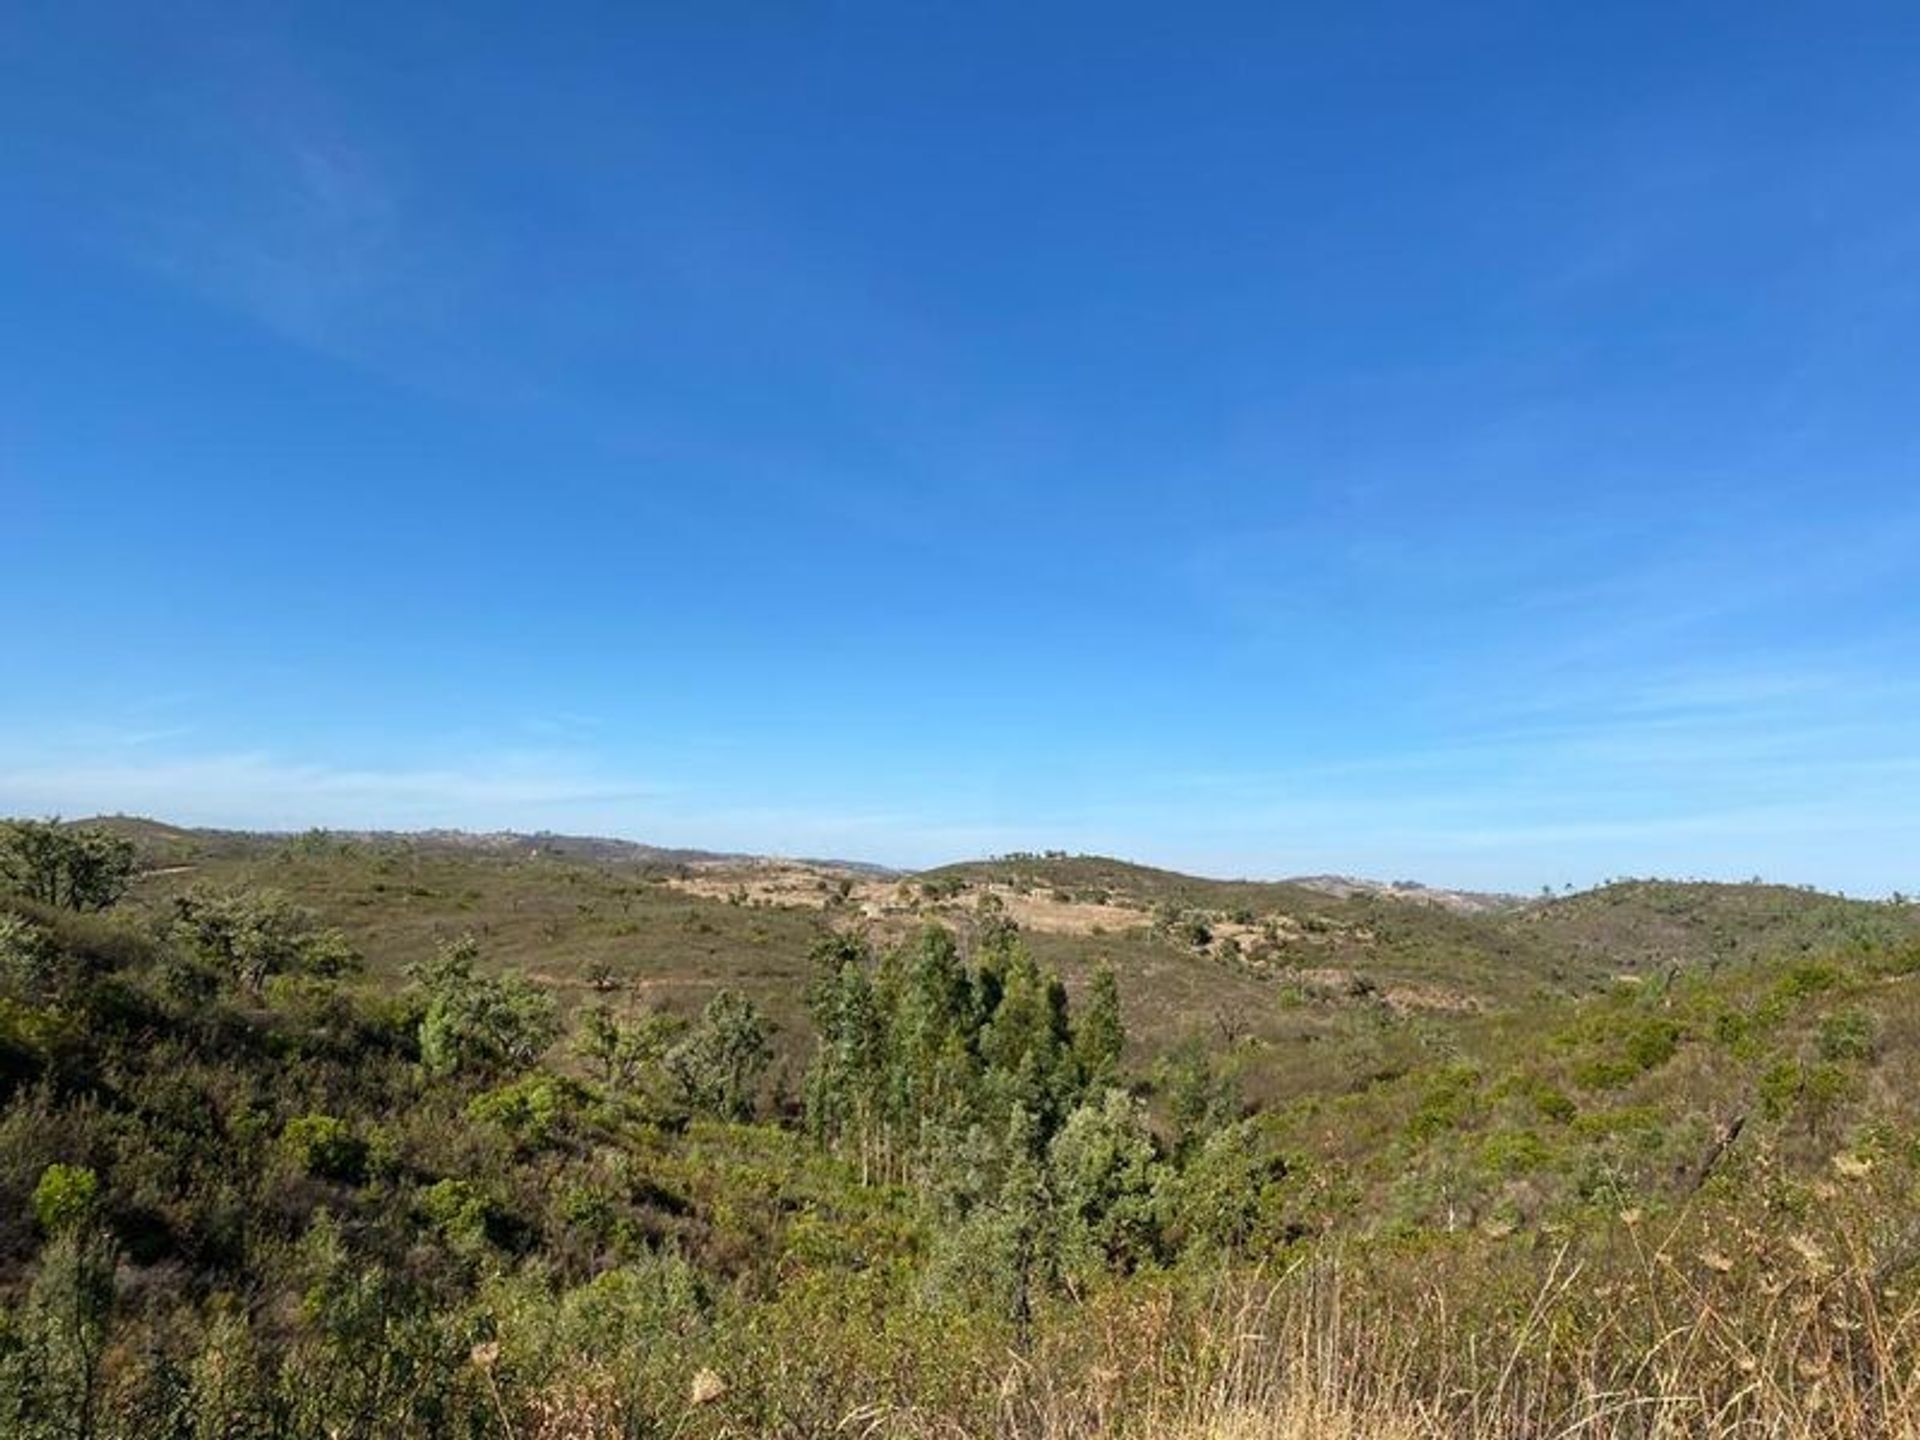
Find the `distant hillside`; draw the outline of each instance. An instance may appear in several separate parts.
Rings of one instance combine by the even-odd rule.
[[[852,930],[891,944],[936,921],[966,938],[1001,918],[1017,924],[1038,958],[1078,990],[1102,964],[1120,975],[1141,1054],[1195,1035],[1240,1046],[1251,1090],[1270,1098],[1363,1086],[1421,1060],[1436,1032],[1556,999],[1604,992],[1621,976],[1655,976],[1862,943],[1896,944],[1920,933],[1920,908],[1854,900],[1791,887],[1639,881],[1528,903],[1324,877],[1303,881],[1215,880],[1103,857],[1005,856],[905,875],[837,862],[783,861],[552,834],[316,832],[293,836],[192,829],[118,816],[101,822],[136,840],[145,869],[135,900],[151,906],[195,884],[264,886],[285,892],[341,925],[381,970],[395,974],[456,934],[480,936],[490,963],[534,975],[570,1008],[592,1002],[607,975],[637,996],[687,1014],[723,985],[752,993],[781,1024],[781,1049],[797,1063],[810,1041],[802,999],[820,939]]]
[[[953,880],[1043,885],[1072,890],[1119,892],[1150,903],[1167,902],[1228,908],[1273,904],[1302,905],[1314,902],[1317,893],[1307,884],[1290,881],[1225,880],[1204,878],[1103,856],[1017,855],[950,864],[919,873],[918,879],[930,881]]]
[[[479,831],[439,828],[418,831],[317,829],[304,832],[248,831],[181,827],[142,817],[99,816],[70,823],[101,826],[133,840],[145,859],[174,862],[188,855],[238,855],[302,841],[312,844],[340,843],[374,847],[410,847],[425,851],[550,857],[590,863],[676,865],[753,861],[756,857],[742,853],[680,847],[664,847],[623,839],[547,832]],[[858,861],[821,860],[804,862],[868,873],[892,873],[884,867]]]
[[[1859,900],[1805,888],[1766,884],[1627,880],[1533,905],[1504,919],[1514,933],[1532,936],[1561,954],[1588,964],[1612,964],[1624,971],[1645,972],[1667,967],[1806,954],[1831,948],[1897,944],[1920,933],[1920,904]]]
[[[1382,881],[1343,875],[1326,874],[1266,880],[1204,878],[1107,857],[1042,855],[1005,857],[947,865],[922,873],[928,877],[976,878],[1119,890],[1147,899],[1228,907],[1266,903],[1305,904],[1311,893],[1337,898],[1372,897],[1440,907],[1465,913],[1489,913],[1531,903],[1521,896],[1439,888],[1408,880]]]
[[[1517,908],[1530,902],[1523,897],[1501,893],[1465,891],[1434,887],[1412,881],[1385,882],[1343,875],[1318,875],[1292,878],[1287,883],[1342,897],[1365,895],[1435,906],[1467,913],[1487,913]]]

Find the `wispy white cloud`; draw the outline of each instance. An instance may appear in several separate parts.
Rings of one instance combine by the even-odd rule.
[[[369,358],[369,335],[387,322],[408,274],[401,206],[395,182],[364,145],[322,122],[294,117],[273,103],[262,103],[214,155],[188,206],[165,195],[149,196],[127,215],[125,244],[136,260],[185,288],[227,307],[302,345],[365,364]]]
[[[835,855],[915,865],[1010,849],[1065,847],[1225,873],[1272,875],[1336,869],[1512,890],[1624,873],[1751,874],[1865,890],[1916,887],[1909,858],[1920,847],[1920,758],[1888,732],[1849,746],[1811,730],[1743,743],[1708,729],[1651,732],[1637,722],[1615,732],[1601,727],[1460,738],[1453,744],[1369,759],[1253,770],[1093,775],[1077,793],[887,793],[885,777],[868,777],[859,795],[813,796],[804,777],[721,790],[639,779],[582,752],[506,752],[422,765],[342,765],[294,760],[263,751],[176,754],[166,741],[74,742],[32,753],[0,741],[0,813],[142,813],[181,823],[243,828],[460,828],[582,831],[668,844],[769,853]]]
[[[949,823],[904,809],[742,800],[618,774],[582,755],[559,752],[506,753],[426,766],[347,766],[291,760],[262,751],[191,754],[138,753],[138,741],[100,746],[76,737],[57,749],[26,756],[0,743],[0,814],[140,814],[179,824],[264,830],[460,828],[484,832],[505,829],[584,832],[687,847],[924,863],[1026,844],[1028,827]]]
[[[118,754],[77,758],[71,752],[32,763],[0,761],[0,809],[12,813],[140,812],[180,823],[272,828],[464,825],[486,828],[517,824],[539,827],[548,816],[610,815],[658,799],[665,791],[643,783],[606,779],[571,765],[516,758],[416,768],[344,767],[288,761],[263,752],[129,758]]]

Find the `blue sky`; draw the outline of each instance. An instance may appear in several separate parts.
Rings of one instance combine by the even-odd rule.
[[[1521,889],[1644,873],[1790,879],[1867,893],[1920,885],[1920,10],[1879,5],[460,5],[13,7],[0,29],[0,605],[11,621],[0,681],[0,811],[145,812],[193,824],[548,828],[913,864],[1011,848],[1089,849],[1226,874],[1334,870]]]

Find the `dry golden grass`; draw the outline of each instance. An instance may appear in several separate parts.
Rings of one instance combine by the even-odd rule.
[[[1273,1281],[1223,1280],[1204,1306],[1190,1310],[1170,1293],[1086,1304],[1076,1323],[1009,1359],[986,1416],[932,1413],[907,1406],[873,1406],[844,1416],[836,1431],[852,1436],[940,1440],[1478,1440],[1903,1440],[1920,1435],[1920,1303],[1889,1298],[1881,1262],[1809,1236],[1783,1244],[1793,1269],[1777,1268],[1774,1255],[1744,1250],[1730,1275],[1678,1249],[1697,1238],[1677,1227],[1660,1241],[1637,1240],[1627,1262],[1638,1274],[1601,1280],[1564,1251],[1548,1260],[1530,1301],[1492,1317],[1465,1313],[1442,1281],[1401,1294],[1384,1293],[1333,1264],[1302,1266]],[[702,1434],[752,1434],[726,1426]]]

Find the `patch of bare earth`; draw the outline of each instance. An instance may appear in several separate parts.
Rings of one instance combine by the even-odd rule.
[[[770,860],[753,862],[710,862],[666,882],[681,893],[748,906],[822,910],[833,907],[888,934],[904,934],[927,918],[964,925],[987,909],[997,909],[1025,931],[1081,937],[1131,932],[1154,922],[1146,905],[1112,898],[1097,900],[1007,883],[974,884],[958,895],[931,901],[912,880],[874,877],[817,865]],[[1295,983],[1328,998],[1372,997],[1398,1012],[1472,1013],[1481,1007],[1472,997],[1437,986],[1403,983],[1376,986],[1353,970],[1328,966],[1304,967],[1282,957],[1282,953],[1371,946],[1376,938],[1370,930],[1322,918],[1272,914],[1250,923],[1215,917],[1209,921],[1211,943],[1194,954]]]
[[[1058,897],[1005,885],[976,885],[957,898],[941,902],[925,902],[909,880],[879,879],[797,862],[770,861],[705,865],[666,883],[682,893],[740,904],[817,910],[841,905],[869,920],[903,919],[922,915],[959,917],[977,913],[984,896],[991,896],[1017,925],[1037,932],[1082,935],[1118,932],[1146,923],[1142,910],[1130,905]]]
[[[1123,931],[1145,923],[1145,917],[1139,908],[1111,902],[1095,902],[1032,892],[1023,893],[1006,886],[983,887],[999,898],[1009,918],[1022,927],[1044,932],[1082,935]]]

